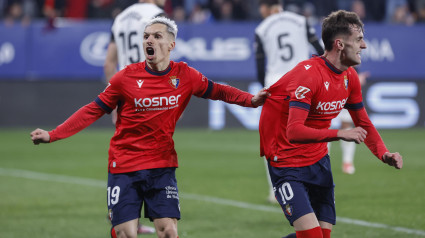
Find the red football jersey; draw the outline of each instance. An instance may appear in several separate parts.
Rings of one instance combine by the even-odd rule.
[[[178,167],[177,156],[172,138],[177,122],[188,103],[192,95],[205,98],[216,99],[245,106],[252,106],[251,99],[253,95],[228,86],[213,83],[199,72],[182,62],[178,63],[171,61],[169,67],[163,72],[152,71],[144,62],[130,65],[113,76],[105,90],[98,97],[95,101],[105,112],[110,112],[118,106],[118,115],[115,133],[110,142],[108,170],[112,173],[121,173],[147,169],[167,167]]]
[[[272,167],[297,167],[308,166],[318,161],[328,153],[326,141],[336,140],[337,130],[329,130],[332,121],[344,107],[352,110],[364,110],[362,99],[361,88],[357,72],[351,67],[344,71],[340,71],[323,57],[314,57],[300,63],[292,70],[286,74],[276,83],[269,88],[271,95],[263,106],[259,124],[261,155],[270,160]],[[307,111],[308,115],[302,126],[309,129],[308,131],[298,130],[289,133],[309,133],[294,136],[306,139],[301,143],[289,143],[287,132],[299,111],[293,111],[291,119],[289,111],[294,109]],[[386,148],[366,114],[367,119],[362,119],[358,124],[366,129],[379,144],[373,151],[377,156],[381,156]]]

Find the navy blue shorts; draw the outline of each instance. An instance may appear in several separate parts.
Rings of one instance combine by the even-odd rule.
[[[157,169],[150,169],[127,173],[115,174],[109,173],[108,178],[107,199],[109,215],[113,226],[135,219],[140,218],[140,213],[144,202],[145,217],[150,219],[151,221],[156,218],[175,218],[180,219],[180,209],[177,183],[175,175],[175,168],[159,168]]]
[[[268,167],[276,198],[281,206],[287,219],[293,226],[293,222],[302,216],[314,212],[318,220],[330,223],[335,225],[336,217],[335,211],[334,186],[329,156],[327,155],[319,161],[311,166],[301,167],[272,167],[269,162]]]

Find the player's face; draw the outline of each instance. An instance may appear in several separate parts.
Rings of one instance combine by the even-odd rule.
[[[349,36],[343,37],[342,41],[344,45],[341,56],[341,61],[346,67],[357,65],[361,63],[361,51],[367,47],[365,41],[364,42],[364,37],[362,29],[359,27],[354,26],[352,27],[351,28],[351,35]]]
[[[259,8],[259,11],[263,19],[269,16],[270,14],[270,7],[269,9],[268,5],[264,4],[261,4]]]
[[[143,45],[145,57],[147,62],[151,64],[157,64],[164,63],[168,66],[170,55],[171,50],[173,50],[175,45],[174,38],[167,30],[166,25],[160,23],[156,23],[145,28]]]
[[[163,7],[165,5],[165,1],[167,0],[155,0],[155,4],[161,7]]]

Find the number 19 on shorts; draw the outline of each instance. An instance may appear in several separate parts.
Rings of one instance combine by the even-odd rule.
[[[107,190],[107,198],[108,206],[117,204],[119,200],[120,191],[120,187],[116,186],[111,189],[111,187],[108,187]]]

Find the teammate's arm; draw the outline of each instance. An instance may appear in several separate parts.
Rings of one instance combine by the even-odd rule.
[[[255,41],[254,45],[255,51],[256,60],[257,72],[257,78],[260,83],[264,86],[265,84],[265,54],[262,42],[260,38],[256,33],[255,35]]]
[[[255,96],[251,94],[233,87],[213,82],[214,81],[208,80],[208,87],[202,97],[214,100],[220,100],[228,103],[235,104],[246,107],[257,107],[263,105],[266,99],[270,94],[264,89],[258,92]]]

